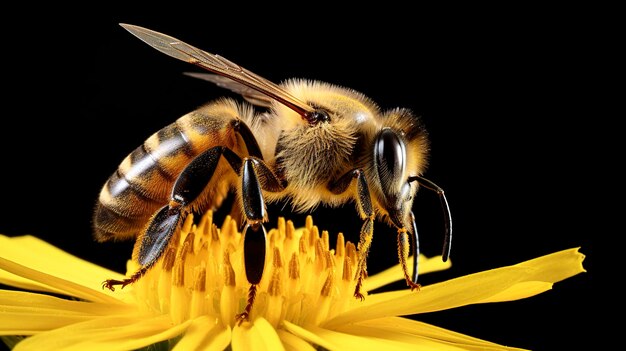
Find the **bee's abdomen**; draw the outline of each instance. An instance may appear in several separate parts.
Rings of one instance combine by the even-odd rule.
[[[125,158],[116,171],[107,181],[100,193],[93,220],[96,240],[122,239],[134,237],[145,225],[156,210],[168,203],[172,187],[177,177],[191,160],[194,157],[222,138],[215,132],[224,129],[213,124],[210,128],[202,127],[199,120],[207,117],[198,111],[185,116],[154,134]],[[207,134],[212,134],[209,139],[218,139],[207,143]],[[215,124],[217,120],[213,119],[211,123]]]

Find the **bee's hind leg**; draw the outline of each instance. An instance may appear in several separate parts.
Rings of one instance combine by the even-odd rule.
[[[169,204],[158,210],[152,217],[146,230],[140,235],[134,248],[133,257],[142,267],[128,278],[123,280],[117,280],[111,279],[103,281],[103,287],[113,291],[118,284],[122,288],[140,279],[158,260],[166,250],[167,246],[179,225],[183,216],[184,206],[184,201],[178,196],[173,196]]]
[[[140,269],[128,278],[123,280],[110,279],[103,282],[103,287],[112,290],[117,286],[124,287],[138,280],[156,263],[166,250],[169,243],[179,226],[184,215],[188,209],[188,205],[197,199],[209,183],[218,165],[220,158],[225,152],[229,154],[235,154],[225,147],[220,146],[209,149],[194,158],[179,175],[172,189],[170,202],[157,211],[151,218],[147,227],[139,236],[133,252],[133,258],[141,265]]]

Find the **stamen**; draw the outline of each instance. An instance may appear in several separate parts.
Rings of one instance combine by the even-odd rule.
[[[353,300],[353,296],[354,290],[356,285],[353,279],[354,275],[354,261],[350,257],[346,256],[343,261],[341,277],[341,281],[339,283],[339,294],[336,299],[336,304],[330,312],[329,319],[336,315],[348,309],[350,304]]]
[[[324,256],[325,265],[333,274],[336,272],[336,268],[335,261],[333,254],[331,251],[326,251],[325,250],[323,258]]]
[[[166,250],[164,254],[163,262],[162,263],[162,270],[170,273],[175,263],[176,253],[176,249],[170,246]]]
[[[235,272],[230,262],[230,251],[228,250],[224,253],[223,257],[224,261],[223,262],[224,268],[223,266],[224,276],[224,285],[227,286],[233,286],[233,288],[236,284]]]
[[[193,220],[193,214],[189,214],[185,219],[183,225],[181,229],[181,232],[185,233],[189,233],[192,232]]]
[[[309,231],[309,246],[311,247],[315,247],[316,243],[320,238],[320,235],[319,230],[316,226],[312,226],[310,230]]]
[[[357,262],[358,257],[358,253],[355,246],[352,242],[347,242],[346,247],[346,257],[349,257],[354,263]]]
[[[193,243],[195,239],[195,236],[193,232],[189,232],[185,238],[178,255],[178,261],[182,262],[187,269],[182,268],[183,276],[183,285],[187,287],[191,286],[191,283],[193,279],[193,267],[195,266],[192,258],[193,254]]]
[[[194,274],[193,290],[196,291],[204,293],[206,290],[206,269],[203,263],[200,267],[196,267]]]
[[[356,266],[360,257],[355,245],[346,241],[342,233],[337,236],[335,249],[330,249],[331,238],[328,231],[321,231],[313,223],[312,216],[307,216],[305,228],[296,231],[293,222],[280,218],[276,227],[268,232],[267,268],[260,283],[252,286],[246,279],[242,234],[237,231],[237,223],[228,216],[219,229],[213,222],[212,212],[208,211],[197,223],[193,224],[191,215],[186,218],[180,229],[176,231],[161,260],[136,282],[134,291],[138,300],[142,301],[151,313],[157,312],[169,314],[173,323],[181,323],[189,319],[207,315],[224,325],[233,327],[238,323],[237,315],[252,322],[258,316],[266,319],[275,327],[279,327],[283,320],[299,323],[306,322],[318,325],[347,309],[354,301]],[[254,303],[249,303],[250,298],[254,298]]]
[[[194,274],[193,290],[192,293],[190,307],[190,317],[195,318],[206,314],[208,312],[205,310],[206,302],[206,284],[205,280],[206,274],[206,269],[202,264],[200,267],[196,267]]]
[[[298,280],[300,277],[300,270],[298,256],[294,252],[289,262],[289,268],[288,275],[291,280]]]
[[[284,257],[290,257],[298,247],[297,248],[298,243],[295,232],[295,228],[292,221],[287,221],[286,223],[284,236],[283,249],[283,253]]]
[[[278,220],[277,225],[277,230],[281,233],[286,233],[286,221],[284,217],[280,217]]]
[[[172,273],[172,285],[175,286],[180,287],[184,287],[184,275],[185,271],[184,256],[182,259],[180,254],[179,252],[178,258],[175,262]]]
[[[280,250],[276,247],[274,247],[273,254],[273,266],[275,269],[282,268],[283,266],[283,264],[281,255]]]
[[[265,317],[275,328],[280,323],[283,307],[283,297],[281,277],[281,273],[282,269],[278,267],[275,267],[268,289],[268,294],[269,294],[267,306],[265,313]]]
[[[339,278],[343,276],[345,257],[346,252],[345,249],[345,239],[342,233],[339,233],[337,237],[336,244],[336,248],[333,260],[333,266],[337,268],[336,274]]]
[[[326,269],[327,266],[325,260],[325,252],[321,240],[318,240],[315,246],[315,266],[316,274],[319,274]]]
[[[293,223],[290,219],[288,222],[287,220],[287,225],[285,229],[286,239],[293,240],[295,237],[295,228]]]
[[[352,260],[349,256],[347,257],[346,257],[344,261],[343,268],[342,280],[348,282],[352,281],[353,275],[353,271]]]
[[[296,320],[301,312],[301,299],[299,298],[303,289],[300,279],[300,262],[296,253],[293,253],[289,262],[288,275],[288,286],[286,292],[287,310],[284,318],[291,320]]]
[[[161,264],[161,268],[159,275],[157,286],[158,296],[157,298],[160,310],[166,313],[170,311],[170,303],[172,280],[172,270],[175,263],[176,255],[176,250],[173,246],[169,246],[164,253],[164,257]]]
[[[333,283],[334,281],[334,277],[332,273],[330,273],[327,278],[321,290],[320,295],[326,297],[330,297],[331,295],[332,289],[334,285]]]
[[[333,287],[334,278],[332,273],[328,275],[328,276],[320,292],[320,294],[314,315],[313,323],[318,326],[322,322],[327,319],[331,303],[331,295]]]
[[[302,255],[306,256],[307,254],[307,243],[308,239],[306,235],[304,235],[300,238],[299,245],[299,253]],[[306,230],[302,233],[305,234],[309,232]]]
[[[236,295],[236,281],[235,272],[230,262],[229,251],[224,253],[223,272],[224,270],[224,286],[220,295],[220,315],[223,325],[234,325],[235,321],[235,316],[241,311],[238,311],[238,299]]]
[[[198,225],[198,230],[204,235],[209,235],[213,226],[213,215],[212,211],[208,211],[202,216],[199,224]]]
[[[211,238],[212,242],[219,242],[220,238],[219,237],[219,229],[217,228],[218,227],[214,225],[210,227],[211,234]]]
[[[177,259],[172,272],[172,283],[170,303],[170,315],[174,324],[179,324],[188,319],[189,305],[190,297],[188,291],[184,286],[184,260]]]
[[[338,257],[342,257],[345,256],[345,239],[343,233],[339,233],[337,237],[336,244],[336,254]]]
[[[329,242],[329,235],[328,231],[324,230],[325,231],[322,231],[321,241],[323,245],[324,250],[327,251],[328,251],[330,247]]]

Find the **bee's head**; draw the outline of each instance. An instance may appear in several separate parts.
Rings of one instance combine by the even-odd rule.
[[[383,114],[380,120],[383,126],[375,135],[371,151],[372,159],[370,173],[373,179],[371,191],[380,207],[380,211],[385,215],[390,223],[398,228],[409,228],[408,222],[414,195],[417,189],[417,184],[408,182],[410,177],[422,175],[427,165],[427,157],[429,149],[427,135],[419,119],[406,109],[396,109]]]

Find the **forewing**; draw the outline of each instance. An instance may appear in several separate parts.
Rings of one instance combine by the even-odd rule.
[[[285,105],[298,113],[306,120],[309,115],[313,114],[315,110],[307,104],[296,98],[274,83],[248,70],[225,58],[218,55],[209,53],[199,49],[170,36],[138,26],[126,24],[119,24],[124,28],[144,42],[156,49],[174,58],[197,65],[203,68],[232,80],[259,92]]]

